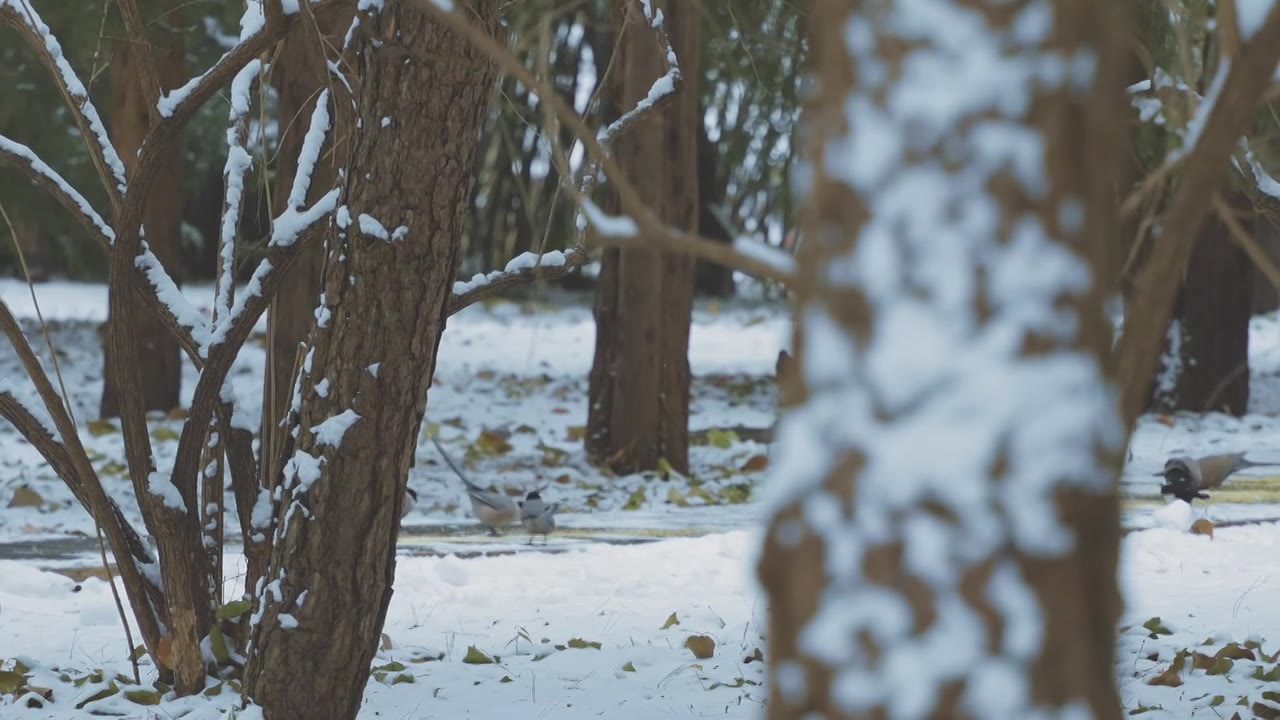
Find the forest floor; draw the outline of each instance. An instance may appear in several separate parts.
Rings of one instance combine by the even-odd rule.
[[[757,716],[765,694],[755,650],[763,646],[764,606],[751,569],[762,516],[757,490],[768,474],[769,445],[742,438],[728,428],[769,428],[776,416],[772,368],[789,335],[789,317],[781,305],[749,300],[698,303],[691,338],[693,445],[688,475],[606,477],[586,462],[580,446],[595,328],[587,298],[550,292],[538,300],[477,305],[452,318],[446,331],[411,482],[420,499],[406,520],[385,644],[366,697],[368,717],[545,717]],[[1250,459],[1279,465],[1253,469],[1217,494],[1204,512],[1217,522],[1280,519],[1280,319],[1270,316],[1253,321],[1251,414],[1242,419],[1191,415],[1141,420],[1124,477],[1126,535],[1121,570],[1127,605],[1117,668],[1127,709],[1155,708],[1146,717],[1230,716],[1237,701],[1259,702],[1277,663],[1238,657],[1231,669],[1186,670],[1181,688],[1148,686],[1184,647],[1212,656],[1230,638],[1280,641],[1280,611],[1263,602],[1280,532],[1275,523],[1219,528],[1213,539],[1157,527],[1157,472],[1168,455],[1250,450]],[[12,429],[0,424],[0,662],[20,657],[33,671],[27,685],[54,688],[54,701],[42,709],[5,708],[3,717],[84,718],[90,708],[147,718],[146,709],[118,694],[75,709],[129,667],[111,595],[96,566],[92,524],[65,488]],[[116,423],[95,421],[102,377],[97,325],[105,319],[106,293],[100,285],[48,283],[37,290],[83,434],[108,489],[137,523]],[[428,438],[433,432],[476,483],[519,493],[540,485],[562,506],[561,531],[545,547],[530,548],[517,529],[493,539],[475,530],[463,489]],[[242,399],[259,397],[264,357],[260,341],[247,346],[232,378]],[[208,699],[165,702],[161,716],[218,717],[234,692]],[[151,427],[159,462],[171,462],[182,418],[155,417]],[[36,317],[25,285],[0,280],[0,296],[27,322]],[[715,657],[698,661],[683,644],[691,633],[714,638]],[[19,378],[16,360],[7,346],[0,353],[0,378]],[[238,555],[228,555],[228,594],[237,593]],[[464,663],[470,648],[498,662]],[[207,303],[208,289],[194,287],[187,296]],[[0,707],[6,702],[4,673],[0,667]],[[184,394],[196,384],[190,372],[184,379]],[[673,612],[681,624],[662,628]],[[1157,631],[1141,627],[1158,616]]]

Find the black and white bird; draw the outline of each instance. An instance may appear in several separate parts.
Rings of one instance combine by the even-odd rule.
[[[1184,456],[1171,457],[1167,460],[1163,470],[1154,474],[1164,478],[1165,482],[1161,487],[1161,495],[1170,495],[1189,504],[1195,499],[1210,499],[1204,491],[1216,489],[1222,486],[1229,477],[1240,470],[1266,464],[1249,461],[1244,458],[1245,452],[1206,456],[1198,458]]]
[[[453,461],[438,441],[433,438],[433,442],[449,466],[465,485],[472,507],[472,513],[479,523],[488,529],[491,534],[496,536],[501,534],[498,528],[508,527],[521,519],[521,511],[516,502],[503,493],[488,491],[470,482]]]
[[[542,535],[546,545],[548,537],[555,529],[555,515],[560,503],[544,503],[539,491],[535,490],[528,493],[525,499],[519,503],[521,511],[521,519],[525,529],[530,535],[529,544],[532,545],[535,536]]]
[[[418,498],[417,493],[411,488],[406,487],[406,491],[402,507],[402,519],[408,515],[414,507]]]

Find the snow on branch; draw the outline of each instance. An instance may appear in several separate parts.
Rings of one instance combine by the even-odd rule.
[[[40,17],[29,0],[0,0],[0,19],[12,26],[27,39],[41,61],[49,70],[67,104],[84,140],[113,205],[117,205],[127,189],[125,168],[85,87],[66,58],[57,39]]]
[[[152,293],[167,315],[171,316],[179,326],[186,329],[198,345],[203,346],[207,344],[210,331],[210,326],[200,311],[190,303],[159,260],[144,240],[140,253],[134,258],[134,266],[141,271]]]
[[[415,0],[416,4],[491,58],[503,70],[532,91],[558,119],[577,136],[591,162],[598,165],[612,183],[621,203],[622,214],[636,225],[639,233],[627,235],[603,235],[600,239],[610,245],[652,248],[656,246],[666,251],[688,254],[750,273],[759,277],[787,283],[794,279],[792,274],[781,272],[779,267],[738,251],[728,245],[667,225],[645,204],[637,189],[626,177],[597,133],[591,131],[584,122],[547,83],[539,79],[504,45],[479,28],[461,10],[451,10],[429,0]],[[563,186],[580,208],[590,194],[582,191],[594,188],[596,173],[588,171],[584,176],[583,189],[576,186],[570,177],[561,175]],[[660,78],[657,90],[650,93],[653,98],[646,108],[651,111],[672,95],[663,92],[663,82]],[[665,37],[665,25],[658,22],[659,37]],[[674,91],[680,83],[678,71],[672,81]],[[675,66],[672,54],[665,56],[670,68]],[[584,230],[585,222],[580,218],[579,231]]]
[[[44,188],[77,219],[84,228],[104,247],[110,246],[115,237],[114,231],[97,212],[83,195],[50,166],[42,160],[27,146],[0,135],[0,161],[5,161],[25,171],[32,181]]]
[[[329,91],[326,87],[318,96],[308,130],[299,153],[298,162],[288,202],[289,208],[299,208],[305,205],[315,167],[320,157],[325,136],[330,127],[330,117],[328,107]]]
[[[576,247],[566,251],[553,251],[541,254],[527,251],[509,261],[502,271],[495,271],[485,274],[476,274],[471,280],[455,282],[447,313],[450,316],[483,299],[512,288],[536,281],[549,281],[561,279],[590,260],[590,254],[585,248]]]
[[[249,129],[251,98],[254,85],[265,69],[261,60],[253,59],[238,73],[231,85],[229,118],[226,136],[228,152],[223,174],[225,190],[218,249],[219,266],[217,274],[213,318],[214,322],[230,313],[234,285],[234,269],[235,247],[241,215],[246,175],[253,165],[253,158],[246,148]]]

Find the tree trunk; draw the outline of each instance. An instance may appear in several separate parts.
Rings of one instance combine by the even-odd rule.
[[[325,302],[304,367],[302,405],[294,452],[285,469],[281,507],[286,509],[276,531],[271,567],[258,592],[260,620],[254,625],[246,670],[246,694],[263,707],[267,720],[352,719],[357,714],[391,596],[400,513],[454,279],[463,224],[468,212],[479,131],[495,78],[490,61],[411,3],[393,0],[362,14],[354,52],[360,126],[354,131],[342,204],[338,226],[329,240],[322,287]],[[486,32],[498,33],[498,0],[470,0],[464,12]],[[345,434],[333,431],[353,419]]]
[[[144,240],[176,281],[180,280],[180,237],[183,209],[182,192],[183,144],[180,140],[168,146],[160,161],[146,204],[143,218]],[[143,139],[148,129],[149,113],[139,69],[139,51],[122,37],[113,41],[111,72],[113,103],[111,138],[129,174],[133,172]],[[168,412],[180,405],[182,361],[180,347],[159,319],[139,306],[137,314],[137,338],[145,409]],[[185,82],[182,10],[170,4],[168,12],[149,26],[150,52],[154,58],[162,90],[171,90]],[[121,414],[116,389],[111,381],[112,355],[104,343],[103,391],[100,407],[100,417],[115,417]]]
[[[1236,243],[1225,223],[1215,214],[1211,214],[1201,227],[1193,247],[1188,273],[1179,292],[1168,332],[1160,369],[1153,386],[1152,409],[1157,412],[1220,412],[1240,417],[1247,412],[1249,396],[1249,372],[1248,359],[1249,325],[1253,300],[1252,264],[1247,252]],[[1232,204],[1242,216],[1241,227],[1251,228],[1251,207],[1248,198],[1236,195]]]
[[[908,22],[904,6],[891,0],[817,0],[813,25],[817,83],[808,117],[812,182],[797,281],[796,371],[790,375],[771,481],[773,515],[758,570],[769,597],[769,718],[1015,718],[1053,716],[1069,708],[1095,719],[1121,717],[1114,677],[1114,627],[1121,609],[1116,577],[1119,536],[1117,478],[1124,431],[1101,365],[1112,335],[1102,311],[1104,264],[1116,230],[1113,195],[1124,134],[1118,27],[1103,21],[1106,0],[1053,0],[1045,5],[1043,35],[1022,32],[1029,5],[998,0],[945,3],[980,43],[956,42],[953,25]],[[1040,83],[1031,75],[986,73],[964,93],[966,101],[941,113],[935,103],[898,100],[937,97],[936,77],[929,71],[941,52],[947,67],[1021,67],[1033,57],[1082,57],[1090,60],[1061,84]]]
[[[699,117],[696,128],[696,149],[699,205],[697,232],[705,237],[727,243],[733,242],[731,235],[717,217],[713,208],[723,204],[725,199],[725,189],[717,171],[717,153],[707,134],[704,121]],[[717,297],[731,297],[735,288],[732,268],[698,259],[695,272],[695,289],[698,294]],[[696,88],[696,78],[687,81]]]
[[[643,249],[607,250],[603,258],[595,311],[598,335],[590,381],[586,450],[593,461],[622,474],[656,468],[662,458],[681,473],[688,469],[688,416],[690,375],[687,357],[693,295],[694,263],[688,256]],[[690,230],[697,228],[698,196],[695,132],[700,122],[695,80],[699,77],[699,9],[677,2],[660,3],[686,83],[669,111],[642,120],[621,139],[616,150],[619,163],[637,185],[642,197],[668,224]],[[640,0],[627,2],[627,22],[638,23],[621,36],[621,106],[628,109],[647,96],[652,83],[665,72],[659,46],[644,24]]]
[[[284,39],[273,71],[278,95],[278,119],[281,135],[277,152],[279,162],[272,194],[272,216],[278,216],[287,206],[297,167],[296,163],[308,126],[308,119],[320,91],[331,86],[333,79],[326,65],[325,47],[340,48],[354,12],[351,6],[342,4],[321,9],[316,15],[317,23],[299,22]],[[316,245],[303,252],[290,270],[269,308],[264,383],[261,453],[264,486],[273,487],[280,472],[279,453],[284,444],[281,426],[292,393],[294,372],[300,359],[300,345],[306,342],[314,321],[324,260],[324,248]],[[316,165],[306,202],[308,206],[336,186],[338,162],[346,157],[347,138],[353,122],[349,102],[334,103],[335,120],[331,143]]]

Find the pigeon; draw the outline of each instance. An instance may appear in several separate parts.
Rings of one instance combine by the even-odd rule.
[[[1176,468],[1183,468],[1184,474],[1192,475],[1202,489],[1218,489],[1232,475],[1246,468],[1256,468],[1267,463],[1245,460],[1243,452],[1230,452],[1224,455],[1207,455],[1203,457],[1177,456],[1165,461],[1165,469],[1160,471],[1155,475],[1164,475],[1165,479],[1169,479],[1169,473]]]

